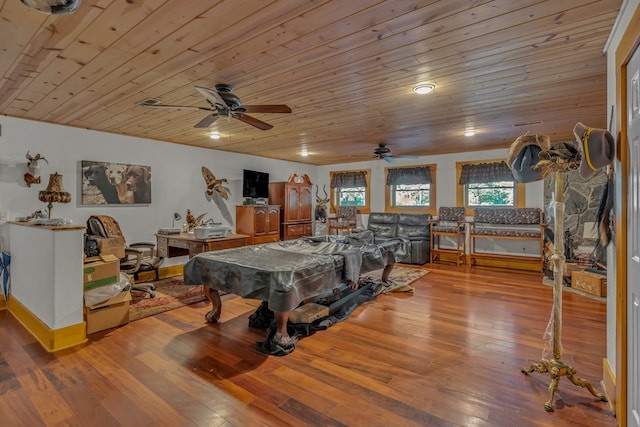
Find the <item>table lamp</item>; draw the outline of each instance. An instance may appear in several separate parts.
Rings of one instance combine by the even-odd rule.
[[[69,203],[71,200],[71,195],[64,190],[62,183],[62,175],[55,173],[50,175],[50,179],[46,190],[39,192],[38,198],[40,201],[48,203],[47,207],[48,209],[48,218],[51,218],[52,205],[54,202],[59,203]]]

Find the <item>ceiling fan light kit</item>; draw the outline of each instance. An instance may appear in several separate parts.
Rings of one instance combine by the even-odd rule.
[[[286,105],[281,104],[261,105],[242,105],[240,98],[233,93],[233,86],[226,84],[216,84],[215,90],[204,87],[196,86],[195,88],[206,100],[209,105],[208,107],[164,104],[159,100],[155,98],[147,98],[137,103],[139,106],[155,108],[192,109],[207,111],[212,112],[193,126],[196,128],[207,128],[213,124],[219,117],[231,117],[262,130],[270,130],[274,126],[245,113],[292,113],[291,108]]]

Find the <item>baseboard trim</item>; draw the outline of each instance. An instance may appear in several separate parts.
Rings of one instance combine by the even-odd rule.
[[[160,279],[178,276],[181,276],[183,273],[183,264],[170,265],[172,266],[160,267],[158,270],[158,276]],[[155,280],[155,273],[152,271],[147,271],[139,273],[137,283],[147,282]]]
[[[7,305],[6,301],[4,297],[4,295],[0,295],[0,311],[5,310],[7,309]]]
[[[22,324],[48,352],[54,352],[80,344],[87,342],[86,329],[86,324],[84,321],[78,324],[65,327],[60,329],[52,330],[28,309],[13,297],[8,300],[8,309],[12,316]]]
[[[602,385],[604,392],[605,396],[607,397],[609,406],[611,411],[615,414],[616,402],[616,381],[615,374],[610,365],[607,358],[603,358],[603,374]]]
[[[472,266],[505,269],[511,269],[526,272],[533,272],[541,274],[541,264],[533,261],[525,261],[505,260],[494,258],[483,258],[479,255],[471,265],[471,258],[468,254],[466,257],[466,266]]]

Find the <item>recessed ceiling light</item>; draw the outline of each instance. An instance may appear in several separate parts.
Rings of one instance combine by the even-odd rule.
[[[422,83],[417,85],[413,87],[413,91],[416,93],[421,94],[426,94],[431,92],[435,89],[435,85],[431,84]]]
[[[469,129],[471,130],[466,130],[464,133],[464,135],[468,137],[473,136],[477,134],[477,131],[475,130],[473,130]]]
[[[209,135],[210,138],[215,140],[220,139],[220,135],[219,132],[211,132]]]
[[[304,157],[308,156],[309,154],[309,153],[306,149],[302,149],[300,155]]]

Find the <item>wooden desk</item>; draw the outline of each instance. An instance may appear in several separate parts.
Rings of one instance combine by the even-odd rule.
[[[197,239],[190,232],[170,235],[156,234],[158,257],[171,257],[184,255],[188,254],[190,258],[200,253],[204,252],[241,247],[247,245],[249,235],[238,234],[234,234],[219,238]]]

